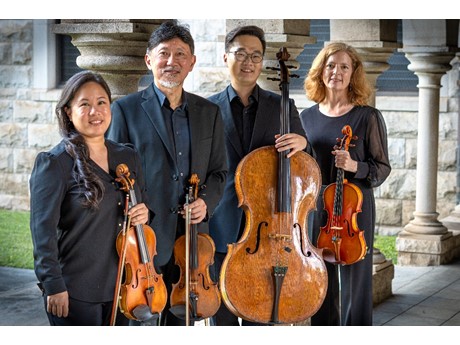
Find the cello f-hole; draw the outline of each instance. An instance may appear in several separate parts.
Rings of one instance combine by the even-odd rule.
[[[259,224],[257,231],[256,242],[256,246],[254,250],[252,252],[249,246],[246,248],[246,252],[249,254],[254,254],[258,251],[260,243],[260,237],[261,229],[263,225],[267,227],[268,227],[268,222],[264,221],[260,223]]]

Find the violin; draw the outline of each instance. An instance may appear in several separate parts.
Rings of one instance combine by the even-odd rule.
[[[117,237],[116,245],[119,261],[117,279],[112,310],[111,326],[115,324],[116,312],[118,307],[127,318],[140,321],[145,321],[161,313],[167,303],[167,291],[162,276],[156,272],[153,263],[153,258],[156,254],[156,238],[153,229],[147,225],[130,226],[130,218],[127,214],[128,208],[137,204],[134,188],[134,179],[130,178],[129,168],[124,164],[119,164],[116,169],[117,176],[116,181],[122,184],[121,190],[126,191],[125,218],[123,228]],[[125,281],[121,281],[124,275]]]
[[[175,243],[174,248],[175,263],[180,267],[180,278],[178,282],[173,285],[170,298],[171,312],[178,317],[185,320],[187,326],[193,321],[197,321],[211,317],[216,313],[220,306],[221,302],[221,298],[217,283],[213,282],[210,276],[209,267],[214,263],[215,245],[211,237],[207,234],[198,232],[196,224],[191,224],[191,209],[187,206],[198,198],[199,183],[200,181],[196,173],[192,175],[188,182],[190,183],[184,207],[185,213],[185,234],[178,238]]]
[[[364,236],[364,231],[359,229],[357,221],[357,215],[361,210],[363,197],[362,192],[356,185],[347,181],[344,177],[344,171],[340,167],[337,171],[336,183],[332,183],[325,188],[323,196],[325,210],[328,212],[328,220],[326,225],[320,228],[320,233],[318,237],[317,246],[326,250],[333,252],[333,255],[324,257],[326,261],[338,264],[349,265],[359,261],[363,259],[367,250],[367,246]],[[335,150],[347,150],[355,145],[350,144],[351,140],[356,140],[358,136],[353,136],[351,127],[347,125],[342,128],[343,137],[336,140],[341,144],[333,146]]]
[[[235,175],[235,186],[240,206],[245,211],[246,221],[244,231],[238,242],[228,245],[228,251],[221,268],[220,285],[223,301],[229,310],[243,319],[266,324],[286,324],[304,321],[317,312],[324,300],[327,288],[327,272],[320,250],[312,246],[308,238],[307,219],[308,213],[315,208],[321,180],[319,165],[307,152],[298,152],[288,159],[285,152],[277,152],[275,146],[265,146],[252,151],[239,162]],[[284,63],[290,56],[285,48],[281,48],[277,55],[280,67],[281,83],[280,135],[286,134],[290,132],[289,76],[288,67]]]

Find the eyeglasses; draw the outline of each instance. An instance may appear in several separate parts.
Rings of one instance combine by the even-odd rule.
[[[228,52],[234,54],[236,60],[242,62],[246,61],[247,58],[250,58],[253,63],[260,63],[263,59],[263,55],[257,52],[250,54],[247,53],[243,51],[235,51],[231,52]]]

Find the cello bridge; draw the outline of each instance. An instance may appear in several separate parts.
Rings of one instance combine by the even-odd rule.
[[[284,241],[289,241],[289,243],[292,239],[292,237],[291,235],[283,234],[270,234],[268,235],[270,239],[276,239],[274,240],[280,239]]]

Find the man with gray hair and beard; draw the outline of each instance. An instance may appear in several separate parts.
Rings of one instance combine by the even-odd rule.
[[[183,208],[186,190],[191,174],[198,174],[201,188],[197,199],[190,204],[192,224],[197,224],[199,232],[208,233],[208,220],[212,215],[223,193],[227,172],[223,125],[219,107],[208,100],[183,90],[183,82],[195,64],[194,41],[188,28],[174,20],[165,22],[153,32],[149,40],[145,60],[148,69],[152,71],[154,81],[146,89],[123,97],[112,104],[112,121],[107,137],[121,143],[132,143],[141,156],[143,169],[150,206],[153,213],[148,223],[155,230],[157,255],[154,256],[154,266],[163,277],[168,290],[168,301],[160,321],[160,325],[183,325],[184,321],[169,311],[169,298],[173,284],[179,281],[180,269],[175,264],[173,250],[176,239],[183,235],[185,226]]]

